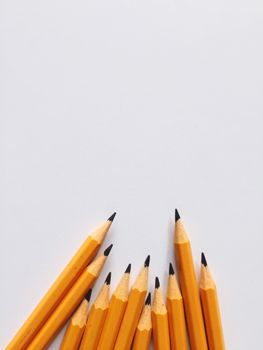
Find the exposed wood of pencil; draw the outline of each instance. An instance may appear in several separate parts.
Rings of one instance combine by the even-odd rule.
[[[53,284],[36,307],[6,348],[6,350],[22,350],[26,349],[28,344],[29,344],[63,298],[80,275],[84,268],[92,261],[103,241],[110,227],[115,216],[115,212],[113,215],[91,234],[84,242],[65,268],[57,278]]]
[[[154,349],[161,350],[170,350],[170,343],[169,328],[167,311],[164,300],[162,292],[160,286],[159,280],[160,279],[156,278],[154,295],[152,309],[152,317],[153,331],[154,345]]]
[[[27,350],[37,350],[44,349],[51,342],[79,304],[89,289],[92,287],[99,275],[105,262],[110,249],[111,249],[112,245],[105,250],[103,255],[97,258],[83,271],[81,275],[55,310],[45,324],[41,329],[32,342],[27,348]]]
[[[114,347],[123,316],[127,305],[128,295],[129,291],[130,269],[130,264],[126,270],[114,292],[110,301],[109,308],[105,322],[102,331],[97,350],[112,350]]]
[[[85,329],[88,313],[88,305],[89,301],[85,297],[82,302],[78,308],[75,312],[70,321],[62,342],[60,348],[60,350],[77,350],[79,347],[80,342]]]
[[[216,286],[206,262],[204,255],[202,255],[201,273],[200,280],[200,292],[205,322],[208,342],[209,350],[224,350],[225,348],[223,332],[219,306],[217,294]]]
[[[145,305],[143,310],[137,327],[133,345],[133,350],[148,350],[150,346],[151,337],[152,331],[151,310],[151,294],[150,292],[146,300]]]
[[[172,264],[170,264],[168,283],[167,294],[167,300],[166,300],[168,315],[170,335],[171,345],[171,350],[188,350],[187,337],[186,326],[185,319],[184,308],[182,296],[177,282]]]
[[[114,349],[117,350],[130,350],[132,342],[136,329],[142,309],[144,304],[144,300],[147,292],[148,282],[148,269],[150,257],[148,256],[145,262],[144,266],[141,270],[135,282],[132,287],[128,300],[128,302],[118,335]]]
[[[176,212],[178,215],[176,215],[175,236],[175,243],[174,241],[176,259],[179,276],[179,280],[184,302],[187,323],[191,348],[197,350],[208,350],[204,323],[203,319],[199,294],[196,276],[193,261],[190,242],[182,222],[179,216],[178,212]]]
[[[89,315],[86,327],[81,343],[79,350],[93,350],[97,349],[97,347],[101,333],[106,317],[109,305],[110,280],[110,273],[106,279],[93,305],[92,306],[91,311]]]

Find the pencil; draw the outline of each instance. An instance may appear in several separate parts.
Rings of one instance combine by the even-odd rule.
[[[186,327],[185,320],[184,308],[182,296],[178,285],[174,271],[173,265],[170,263],[169,269],[169,273],[167,293],[167,301],[166,299],[167,306],[169,326],[171,346],[171,350],[188,350]]]
[[[148,273],[150,260],[150,256],[148,256],[145,261],[144,265],[139,274],[135,282],[132,287],[128,300],[128,302],[118,335],[114,349],[117,350],[130,350],[133,339],[139,319],[144,303],[145,297],[147,292],[148,280]]]
[[[155,289],[152,308],[152,313],[153,333],[154,345],[154,349],[161,350],[170,350],[170,343],[169,330],[167,310],[165,304],[158,277],[156,277],[155,282]]]
[[[206,331],[209,348],[209,350],[223,350],[225,349],[223,333],[219,306],[217,294],[216,286],[209,269],[207,263],[204,253],[202,253],[201,260],[200,290],[201,299],[204,317],[205,321]]]
[[[150,346],[151,337],[152,331],[151,310],[151,293],[149,293],[146,299],[144,308],[143,310],[137,327],[133,345],[133,350],[148,350]]]
[[[114,347],[118,333],[123,317],[127,304],[129,289],[129,282],[130,278],[131,264],[129,264],[124,273],[120,281],[113,294],[109,305],[109,309],[107,315],[102,331],[97,350],[112,350]]]
[[[77,350],[81,341],[85,328],[88,315],[88,306],[90,299],[92,290],[90,289],[80,305],[72,317],[70,321],[62,342],[60,348],[60,350]]]
[[[202,313],[200,300],[196,276],[193,261],[190,242],[177,209],[175,212],[175,239],[174,244],[180,284],[184,302],[187,323],[191,348],[195,350],[208,350],[207,344],[204,323]]]
[[[29,344],[33,339],[55,309],[80,275],[84,268],[92,261],[103,241],[111,225],[116,213],[114,213],[86,239],[74,256],[58,277],[42,299],[28,318],[6,348],[6,350],[25,350]]]
[[[92,287],[99,275],[106,260],[106,259],[110,252],[112,245],[110,245],[104,252],[104,254],[95,259],[82,273],[81,275],[58,306],[42,328],[36,336],[32,342],[27,348],[27,350],[40,350],[45,348],[53,340],[55,336],[63,326],[68,319],[79,304],[88,290]]]
[[[106,317],[109,305],[109,295],[110,289],[111,273],[109,273],[91,309],[88,319],[85,331],[82,339],[81,344],[79,350],[93,350],[97,349],[97,346]]]

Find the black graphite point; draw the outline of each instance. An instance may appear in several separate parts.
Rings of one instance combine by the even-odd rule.
[[[180,218],[180,217],[179,213],[177,209],[175,209],[175,222],[177,222]]]
[[[108,221],[114,222],[113,221],[116,215],[116,212],[115,212],[108,218]]]
[[[131,271],[131,264],[129,264],[126,269],[125,272],[126,273],[130,273]]]
[[[89,303],[91,296],[92,292],[92,288],[91,290],[90,288],[85,297],[85,298]]]
[[[150,305],[151,303],[151,293],[149,292],[147,297],[145,301],[145,305]]]
[[[106,278],[104,283],[108,285],[111,283],[111,273],[110,271]]]
[[[155,280],[155,289],[158,289],[160,286],[160,282],[158,277],[156,277]]]
[[[144,266],[147,267],[149,266],[150,262],[150,255],[148,255],[144,263]]]
[[[206,267],[207,266],[207,262],[204,254],[202,251],[201,258],[201,263]]]
[[[175,273],[174,274],[174,269],[172,263],[170,263],[169,266],[169,275],[174,275]]]
[[[109,255],[111,250],[113,246],[113,244],[112,244],[107,248],[106,248],[104,252],[104,256],[108,256]]]

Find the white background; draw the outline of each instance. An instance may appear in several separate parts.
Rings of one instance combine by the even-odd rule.
[[[1,165],[0,180],[1,198],[0,243],[1,249],[0,346],[2,350],[54,279],[90,231],[116,210],[118,214],[104,245],[114,242],[114,248],[97,287],[111,269],[114,287],[127,265],[132,262],[132,279],[136,276],[147,254],[152,254],[150,284],[152,289],[155,275],[159,275],[163,286],[166,282],[168,263],[172,258],[172,236],[174,208],[178,206],[190,236],[197,269],[201,250],[205,251],[218,286],[227,350],[259,349],[262,345],[263,193],[262,139],[263,117],[263,8],[261,0],[183,0],[153,0],[19,1],[1,0],[0,5],[0,65]],[[49,349],[59,349],[57,340]]]

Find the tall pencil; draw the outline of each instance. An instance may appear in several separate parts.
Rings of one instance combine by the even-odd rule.
[[[85,328],[88,315],[88,307],[91,295],[92,290],[90,289],[78,308],[75,312],[70,321],[62,342],[60,348],[60,350],[78,350]]]
[[[112,350],[114,347],[119,330],[123,317],[127,304],[129,289],[129,282],[130,278],[131,264],[129,264],[124,273],[120,281],[113,294],[109,305],[109,309],[107,315],[102,331],[97,350]]]
[[[6,350],[25,350],[52,313],[72,286],[86,266],[92,261],[103,241],[115,217],[116,213],[114,213],[86,239],[74,256],[58,277],[42,299],[6,348]]]
[[[221,319],[219,306],[217,294],[216,286],[210,271],[207,265],[207,262],[204,253],[202,253],[201,260],[200,290],[201,299],[206,328],[209,350],[224,350],[225,348]]]
[[[188,350],[186,327],[184,309],[183,301],[181,293],[176,280],[174,269],[171,262],[169,268],[169,273],[167,293],[167,299],[166,301],[167,305],[169,325],[171,345],[171,350]]]
[[[95,259],[82,273],[81,275],[75,283],[55,310],[28,347],[27,346],[27,350],[41,350],[46,348],[66,322],[76,308],[79,304],[87,292],[93,285],[97,279],[108,256],[113,245],[110,245],[104,252],[104,254]]]
[[[144,308],[141,315],[137,328],[136,332],[132,349],[135,350],[148,350],[150,346],[151,337],[152,331],[151,308],[151,293],[149,293],[146,299]]]
[[[203,319],[199,294],[197,281],[193,261],[190,243],[189,239],[177,209],[175,212],[175,240],[174,244],[180,284],[183,297],[188,329],[191,348],[195,350],[208,350],[204,323]]]
[[[86,327],[81,343],[79,350],[93,350],[97,349],[97,347],[101,333],[106,317],[109,305],[109,297],[111,277],[111,273],[109,273],[93,305],[92,306],[91,311],[89,315]]]
[[[148,273],[150,260],[150,256],[148,256],[145,261],[144,266],[141,270],[135,282],[132,287],[128,300],[128,302],[118,335],[114,349],[117,350],[130,350],[133,339],[139,319],[144,303],[145,297],[147,292],[148,282]]]
[[[167,310],[165,304],[158,277],[156,277],[155,282],[155,289],[152,308],[152,317],[153,331],[154,345],[154,349],[161,350],[170,350],[170,341],[169,330]]]

